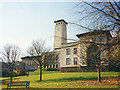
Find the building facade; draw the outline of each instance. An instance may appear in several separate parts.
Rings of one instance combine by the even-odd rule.
[[[93,59],[94,58],[96,57],[94,56],[90,56],[91,54],[89,53],[91,53],[95,54],[94,53],[97,48],[104,48],[104,45],[112,38],[110,32],[108,31],[101,31],[103,30],[97,31],[93,31],[89,32],[76,35],[79,39],[79,41],[75,42],[67,43],[67,25],[68,23],[64,20],[59,20],[55,21],[55,29],[54,46],[54,51],[59,52],[59,60],[60,68],[61,72],[70,71],[75,71],[75,70],[77,71],[81,69],[81,67],[87,67],[89,65],[89,61]],[[100,52],[99,56],[101,60],[106,57],[106,51],[104,50]],[[95,46],[94,43],[97,43]]]
[[[54,21],[55,25],[54,42],[54,52],[58,53],[59,55],[57,59],[58,60],[54,60],[48,61],[49,62],[44,65],[44,68],[56,68],[60,69],[61,72],[74,71],[80,71],[81,69],[81,67],[87,67],[89,65],[89,61],[90,61],[96,57],[97,56],[93,55],[96,49],[97,50],[99,48],[104,48],[104,44],[106,44],[112,37],[109,31],[101,31],[103,30],[96,31],[92,31],[76,35],[79,39],[79,41],[75,42],[67,43],[67,25],[68,23],[64,20],[63,19],[61,20]],[[28,67],[28,64],[33,67],[33,66],[36,66],[32,63],[34,62],[30,60],[31,59],[27,57],[23,57],[22,60],[23,61],[26,63],[26,67]],[[105,58],[106,56],[106,51],[104,50],[102,51],[101,51],[99,55],[100,59]],[[33,68],[37,69],[39,67],[35,67]],[[94,44],[95,43],[97,44]],[[93,54],[90,54],[91,53]]]
[[[38,69],[38,67],[36,63],[31,59],[35,58],[31,56],[26,56],[21,58],[23,63],[24,63],[24,69],[29,71],[33,71]]]
[[[41,60],[43,68],[54,68],[59,69],[59,63],[58,58],[58,54],[54,52],[45,52],[47,53],[42,53],[42,55],[43,57],[41,58],[45,58]],[[37,56],[26,56],[21,58],[23,63],[24,63],[24,69],[29,71],[33,71],[39,68],[39,64],[37,59],[36,61]],[[41,57],[40,55],[39,57]]]

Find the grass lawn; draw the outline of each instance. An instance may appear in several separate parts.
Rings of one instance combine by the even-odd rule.
[[[62,73],[58,71],[43,71],[43,81],[39,81],[39,70],[34,71],[36,72],[30,72],[30,73],[29,77],[25,76],[20,76],[12,78],[15,80],[13,81],[30,81],[30,88],[118,88],[118,83],[118,82],[113,80],[114,79],[108,79],[106,78],[116,77],[118,76],[118,72],[101,72],[102,82],[103,83],[98,83],[97,80],[97,72],[72,72]],[[6,78],[2,78],[2,80],[9,79],[9,77],[4,77]],[[2,85],[3,88],[6,88],[6,85]],[[110,80],[112,80],[112,83],[111,82]],[[106,81],[104,80],[107,79]],[[116,83],[117,83],[117,84],[113,84]],[[16,87],[19,88],[21,87]]]

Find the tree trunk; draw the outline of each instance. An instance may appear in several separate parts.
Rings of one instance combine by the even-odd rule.
[[[100,72],[100,68],[98,68],[98,82],[101,82],[101,77]]]
[[[42,81],[42,66],[40,66],[40,81]]]
[[[12,75],[13,71],[11,69],[11,72],[10,83],[12,83]]]

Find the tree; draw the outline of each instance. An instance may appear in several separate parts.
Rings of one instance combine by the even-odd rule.
[[[120,2],[116,2],[113,0],[108,0],[108,2],[89,2],[89,3],[84,1],[79,3],[80,4],[76,5],[77,11],[78,9],[78,14],[77,14],[79,17],[76,22],[70,23],[76,25],[80,27],[85,30],[89,31],[100,30],[108,30],[114,32],[118,31],[120,27]],[[110,50],[110,48],[119,43],[107,42],[106,44],[102,43],[103,42],[98,43],[93,40],[92,42],[88,41],[83,41],[83,43],[92,43],[92,45],[93,46],[89,47],[88,52],[87,50],[88,56],[86,57],[92,56],[92,58],[88,58],[87,60],[88,66],[93,66],[98,68],[98,81],[101,82],[100,71],[101,66],[109,65],[108,64],[109,62],[113,62],[109,59],[110,55],[110,52],[113,50]],[[100,53],[106,51],[107,53],[107,58],[102,58],[101,60],[100,55]],[[85,36],[86,38],[90,35],[89,34]],[[84,56],[84,54],[82,58],[86,58]],[[100,46],[101,46],[102,44],[102,47],[97,47]],[[102,35],[101,36],[102,38]]]
[[[78,8],[77,11],[78,9],[78,13],[79,19],[75,22],[77,23],[71,23],[74,24],[87,30],[111,30],[109,31],[119,30],[120,26],[120,2],[116,2],[113,0],[106,0],[106,2],[88,2],[90,3],[84,2],[85,1],[79,3],[76,7]],[[86,21],[85,25],[84,22],[84,21]]]
[[[120,38],[120,29],[118,32],[117,30],[116,37],[115,37],[110,41],[113,43],[118,43],[114,45],[110,48],[110,49],[109,53],[107,54],[109,54],[108,59],[112,61],[110,62],[109,63],[109,67],[110,71],[112,68],[112,70],[119,71],[119,67],[120,55],[120,42],[119,44]]]
[[[34,57],[33,58],[32,60],[39,66],[40,70],[40,81],[42,81],[42,67],[51,60],[55,59],[57,55],[55,52],[49,52],[50,50],[45,47],[45,42],[41,40],[35,40],[34,42],[33,40],[31,47],[29,47],[29,49],[27,51],[28,54]]]
[[[106,39],[111,37],[109,35],[111,34],[107,31],[108,32],[104,31],[93,31],[95,32],[90,32],[83,35],[85,36],[76,35],[79,37],[80,41],[79,44],[80,42],[80,50],[78,56],[80,53],[80,62],[82,65],[86,65],[87,66],[86,70],[87,69],[90,71],[96,71],[97,68],[98,74],[98,81],[101,82],[100,71],[102,67],[107,65],[108,63],[107,56],[106,52],[108,51],[107,48],[108,50],[108,45],[109,45]],[[108,35],[109,37],[106,36]]]
[[[7,66],[7,67],[10,71],[11,75],[10,74],[11,77],[10,82],[12,83],[13,70],[14,70],[15,65],[16,61],[18,61],[19,60],[20,50],[18,46],[7,44],[6,46],[5,44],[3,51],[2,50],[1,55],[0,60],[1,58],[2,62],[6,62]]]

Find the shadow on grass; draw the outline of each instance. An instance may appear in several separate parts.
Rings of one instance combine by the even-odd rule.
[[[38,81],[40,80],[34,81],[37,82],[68,82],[75,81],[79,81],[92,80],[97,80],[99,78],[95,77],[89,78],[79,77],[75,77],[77,78],[74,77],[72,78],[65,78],[57,79],[53,79]]]

